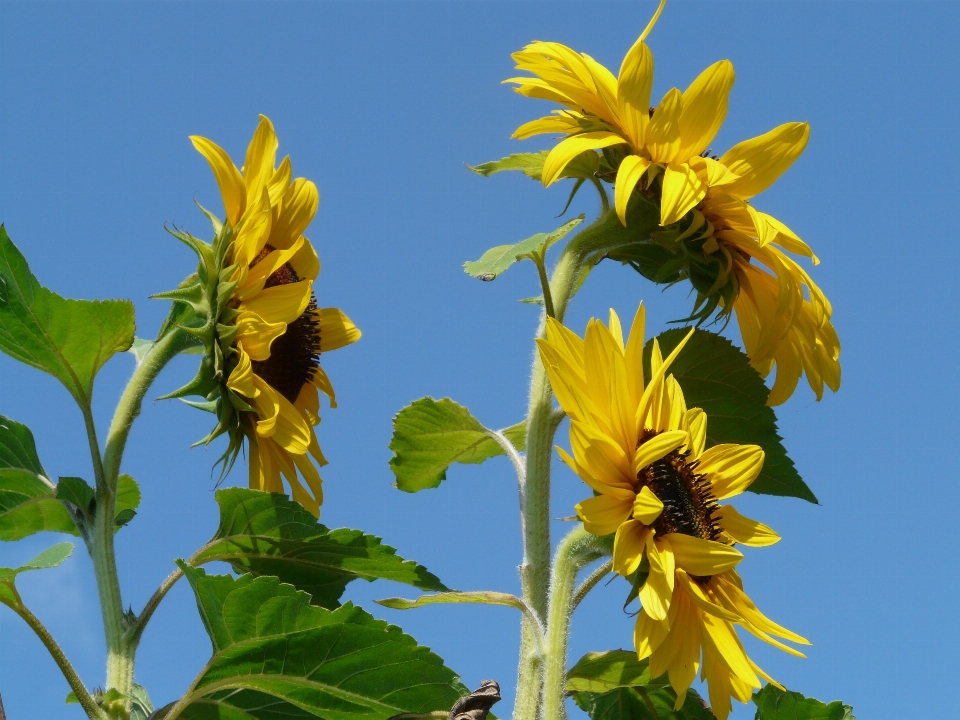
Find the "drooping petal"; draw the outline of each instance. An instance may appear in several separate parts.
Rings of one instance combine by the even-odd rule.
[[[665,169],[662,190],[660,225],[664,226],[677,222],[703,199],[706,193],[706,188],[694,170],[686,163],[677,165],[668,165]]]
[[[235,226],[239,221],[244,211],[246,204],[246,191],[240,171],[236,167],[227,153],[216,144],[206,138],[198,136],[190,136],[190,140],[194,146],[207,160],[210,165],[221,192],[223,202],[228,222],[231,226]]]
[[[683,593],[678,593],[675,599],[679,606],[670,641],[677,643],[677,650],[667,668],[669,681],[677,696],[674,709],[679,711],[685,702],[686,694],[698,671],[701,650],[699,614],[696,608]]]
[[[650,656],[661,644],[667,636],[669,631],[669,624],[664,621],[658,621],[651,618],[642,608],[635,623],[634,638],[634,644],[638,655],[638,659],[642,660]]]
[[[714,512],[714,517],[719,518],[722,529],[739,543],[754,547],[762,547],[772,545],[779,541],[780,537],[769,527],[757,521],[751,519],[741,514],[731,505],[724,505]]]
[[[582,153],[624,143],[625,139],[614,133],[606,131],[595,131],[573,136],[563,140],[552,149],[545,160],[542,173],[542,182],[546,188],[559,179],[567,165]]]
[[[742,553],[731,546],[713,541],[678,533],[670,533],[664,536],[672,547],[677,566],[685,570],[692,575],[705,577],[717,574],[735,567],[743,558]]]
[[[628,155],[623,160],[618,170],[615,186],[615,209],[622,224],[626,227],[626,212],[629,201],[638,182],[650,166],[650,161],[636,155]]]
[[[732,63],[728,60],[721,60],[704,70],[683,93],[683,109],[680,119],[681,146],[677,157],[684,159],[702,154],[714,139],[724,120],[727,112],[729,92],[734,83],[735,75]]]
[[[735,623],[744,621],[739,615],[726,609],[719,605],[710,601],[703,592],[698,584],[692,580],[687,572],[681,569],[677,571],[677,580],[692,602],[698,606],[702,611],[724,620]]]
[[[656,540],[652,532],[648,531],[645,537],[646,552],[650,567],[648,576],[646,581],[639,591],[639,598],[645,611],[652,619],[663,620],[667,618],[673,597],[676,567],[673,553],[670,544],[661,540]]]
[[[614,541],[613,562],[613,571],[623,576],[629,575],[636,571],[642,559],[648,537],[652,531],[637,520],[626,520],[617,528]],[[665,615],[657,619],[662,619]]]
[[[720,158],[720,162],[733,172],[741,176],[739,180],[726,186],[726,191],[732,195],[742,198],[749,198],[758,194],[773,184],[780,175],[787,170],[805,149],[809,136],[809,124],[796,122],[782,125],[761,136],[742,142],[730,149]]]

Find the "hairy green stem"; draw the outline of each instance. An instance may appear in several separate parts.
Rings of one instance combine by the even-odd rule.
[[[117,485],[120,465],[127,438],[134,421],[139,414],[143,398],[162,368],[186,346],[186,333],[175,331],[168,334],[154,345],[138,365],[122,395],[109,430],[102,461],[91,416],[86,423],[95,472],[97,476],[96,511],[92,529],[87,540],[88,550],[91,556],[99,593],[107,651],[106,690],[115,689],[127,696],[132,693],[135,645],[129,642],[116,563],[114,543]]]
[[[587,577],[575,591],[571,601],[570,611],[572,613],[590,591],[605,577],[611,572],[614,560],[610,559],[597,568],[591,575]]]
[[[107,716],[91,696],[77,673],[55,640],[37,617],[21,603],[17,606],[9,605],[29,626],[39,638],[52,657],[71,688],[79,703],[89,718],[97,720],[106,720]]]
[[[566,720],[565,699],[567,645],[575,582],[578,572],[597,555],[591,551],[598,538],[586,531],[581,525],[569,533],[559,545],[555,557],[552,572],[545,649],[542,709],[542,720]]]

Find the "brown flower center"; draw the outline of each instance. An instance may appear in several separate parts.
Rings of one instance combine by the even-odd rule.
[[[315,297],[311,294],[311,299],[304,313],[287,325],[286,331],[272,342],[268,360],[252,362],[253,371],[293,404],[296,400],[303,387],[312,380],[315,370],[319,366],[320,344],[319,314]],[[287,262],[268,277],[265,288],[299,282],[300,278],[292,266]],[[275,249],[267,244],[251,264],[251,269]]]
[[[705,476],[696,472],[699,461],[688,462],[690,452],[676,450],[640,470],[637,477],[639,490],[647,485],[663,504],[663,509],[653,525],[657,535],[678,533],[713,541],[719,540],[720,534],[719,520],[714,516],[718,506],[711,490],[711,483]],[[656,434],[650,432],[641,442]]]

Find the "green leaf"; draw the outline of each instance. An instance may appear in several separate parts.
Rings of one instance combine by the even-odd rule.
[[[15,541],[41,531],[63,532],[79,535],[74,521],[67,509],[57,500],[55,487],[46,477],[36,451],[33,435],[27,426],[0,415],[0,541]]]
[[[58,378],[82,407],[90,407],[94,377],[99,369],[116,353],[130,349],[134,338],[134,307],[129,301],[94,301],[66,299],[43,287],[32,274],[25,259],[7,235],[4,227],[0,225],[0,308],[0,349],[12,357]]]
[[[95,492],[82,478],[72,477],[60,477],[57,487],[56,496],[59,501],[72,505],[89,517],[95,510]]]
[[[47,476],[38,457],[33,436],[28,427],[7,417],[0,415],[0,469],[12,468],[26,470],[36,475]]]
[[[15,587],[15,579],[20,573],[33,570],[46,569],[58,566],[72,554],[74,547],[73,543],[65,542],[53,546],[44,551],[27,563],[17,568],[0,568],[0,602],[12,606],[20,605],[20,599]]]
[[[374,601],[380,605],[394,609],[403,610],[418,608],[433,604],[485,604],[512,607],[519,610],[527,616],[536,626],[540,626],[540,620],[523,600],[513,595],[505,593],[492,591],[473,591],[469,592],[448,592],[423,596],[414,600],[410,600],[402,598],[388,598]]]
[[[347,584],[356,579],[373,580],[384,579],[408,584],[425,590],[442,591],[447,589],[438,578],[419,565],[397,556],[394,548],[383,544],[379,538],[351,529],[328,530],[298,504],[283,495],[240,488],[218,490],[216,497],[220,507],[220,525],[215,536],[194,559],[195,564],[217,561],[229,562],[236,572],[276,576],[282,581],[310,594],[314,604],[333,609],[337,607]]]
[[[186,695],[194,703],[210,693],[222,699],[226,690],[243,689],[269,695],[328,720],[384,720],[398,714],[448,710],[467,691],[455,673],[444,666],[441,659],[396,627],[376,619],[350,602],[333,611],[311,605],[310,596],[271,577],[210,576],[181,562],[181,566],[195,593],[202,620],[213,643],[213,655]],[[231,718],[270,717],[262,714],[219,713],[185,716]]]
[[[490,458],[504,454],[503,448],[491,436],[491,432],[472,416],[468,409],[447,398],[437,401],[429,396],[415,401],[400,411],[394,419],[394,432],[389,446],[394,454],[389,463],[397,480],[396,487],[408,493],[438,486],[446,477],[446,472],[451,463],[479,464]],[[502,432],[520,452],[525,448],[525,427],[522,423],[506,429]]]
[[[845,705],[839,700],[826,704],[812,698],[807,698],[799,693],[781,690],[772,685],[768,684],[752,698],[757,707],[756,720],[855,720],[851,706]]]
[[[470,170],[486,177],[501,171],[520,171],[529,177],[537,181],[541,181],[544,162],[550,151],[545,150],[535,153],[522,153],[514,154],[495,161],[491,161],[475,166],[466,165]],[[600,168],[600,155],[593,151],[585,151],[572,160],[565,168],[560,177],[565,178],[590,179]]]
[[[568,672],[566,689],[567,693],[586,692],[602,693],[616,688],[651,684],[648,661],[637,661],[637,653],[623,650],[586,653]],[[659,679],[658,685],[668,685],[665,675]]]
[[[675,360],[670,369],[682,388],[688,407],[701,407],[707,414],[707,446],[723,443],[756,444],[764,450],[765,458],[762,472],[747,490],[755,493],[795,497],[816,503],[817,499],[801,478],[785,449],[778,431],[774,411],[766,405],[769,390],[758,373],[750,366],[747,356],[723,337],[713,333],[697,329],[693,336]],[[661,334],[657,339],[665,357],[689,331],[683,329],[674,329]],[[645,368],[648,374],[651,340],[644,349]]]
[[[516,244],[498,246],[487,250],[479,260],[465,262],[463,266],[466,273],[472,276],[485,281],[491,281],[504,272],[513,264],[524,256],[532,252],[544,252],[570,232],[574,228],[583,222],[584,215],[582,214],[549,233],[539,233]]]
[[[315,720],[317,716],[290,703],[267,694],[250,690],[239,689],[220,691],[194,701],[178,716],[183,720]],[[158,712],[156,718],[162,719],[172,706],[172,703]]]
[[[580,708],[587,712],[593,720],[716,720],[714,715],[695,691],[690,689],[680,710],[673,710],[678,697],[669,684],[666,674],[652,680],[649,675],[648,660],[638,661],[634,652],[619,650],[597,653],[588,653],[569,671],[566,689]]]
[[[130,475],[124,474],[119,476],[118,481],[117,496],[115,514],[115,523],[118,528],[128,523],[136,515],[136,511],[140,504],[141,496],[138,484]]]
[[[148,694],[145,688],[138,684],[134,684],[131,696],[132,701],[131,706],[130,720],[148,720],[154,709]]]

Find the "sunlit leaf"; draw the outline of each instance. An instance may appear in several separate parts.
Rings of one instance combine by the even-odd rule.
[[[769,684],[753,696],[753,701],[757,705],[756,720],[855,720],[851,706],[844,705],[840,700],[825,704],[815,699],[805,697],[799,693],[781,690]]]
[[[557,229],[549,233],[539,233],[516,244],[498,246],[487,250],[479,260],[465,262],[463,266],[466,273],[472,276],[485,281],[491,281],[504,272],[513,264],[526,255],[535,251],[545,251],[565,236],[574,228],[583,222],[584,214],[565,223]]]
[[[438,578],[421,566],[398,556],[395,549],[382,543],[379,538],[351,529],[328,530],[301,506],[282,495],[240,488],[219,490],[215,496],[220,506],[220,525],[216,535],[195,558],[195,564],[217,561],[230,562],[235,571],[275,576],[312,596],[314,604],[333,609],[337,607],[347,584],[356,579],[373,580],[384,579],[407,584],[426,590],[441,591],[447,589]]]
[[[445,479],[448,467],[453,463],[479,464],[492,457],[505,454],[503,448],[491,436],[489,431],[471,415],[468,409],[447,398],[437,400],[427,397],[415,401],[401,410],[394,419],[394,432],[389,446],[395,455],[389,460],[400,490],[411,492],[436,487]],[[525,425],[521,423],[502,431],[519,452],[525,448]]]
[[[95,374],[115,353],[125,351],[131,347],[134,337],[134,309],[131,302],[118,300],[96,301],[66,299],[40,285],[32,273],[25,259],[0,225],[0,349],[12,357],[58,378],[82,407],[89,407]]]

